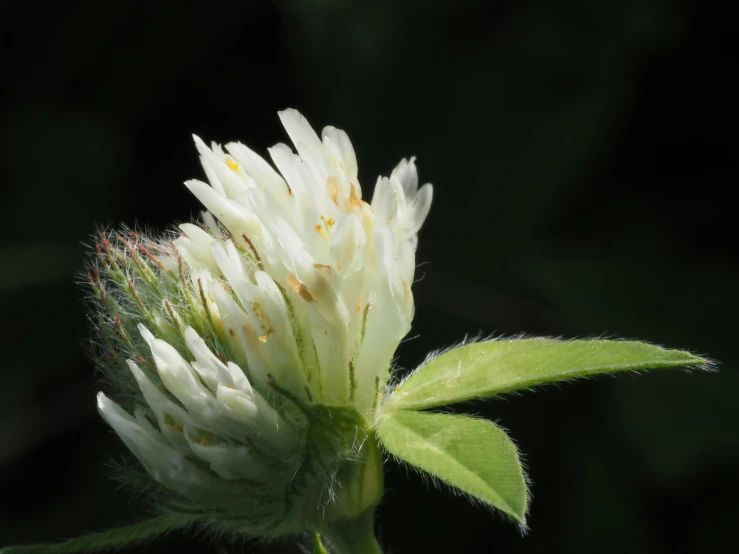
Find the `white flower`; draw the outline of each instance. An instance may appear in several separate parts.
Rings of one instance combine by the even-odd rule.
[[[208,183],[195,180],[185,183],[205,207],[204,226],[184,224],[176,240],[147,241],[137,236],[104,237],[98,249],[100,267],[89,277],[96,295],[103,345],[102,363],[113,380],[125,386],[124,373],[130,371],[137,386],[126,389],[134,416],[99,392],[98,410],[158,483],[190,501],[227,510],[251,521],[251,532],[273,533],[285,524],[286,491],[291,488],[290,508],[306,523],[317,499],[336,478],[339,465],[353,450],[351,433],[323,420],[319,406],[344,406],[357,412],[353,440],[362,441],[365,428],[371,424],[385,388],[395,350],[409,330],[414,311],[411,287],[414,277],[417,234],[429,210],[433,189],[427,184],[419,189],[414,159],[402,160],[389,177],[378,179],[371,205],[362,199],[354,150],[345,132],[326,126],[320,138],[296,110],[279,113],[298,154],[282,143],[268,150],[278,171],[241,143],[208,146],[194,137]],[[316,438],[331,435],[336,446],[329,465],[322,460]],[[300,472],[308,482],[294,486]],[[259,516],[269,513],[265,521],[253,524]]]

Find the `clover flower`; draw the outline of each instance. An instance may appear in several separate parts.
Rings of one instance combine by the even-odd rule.
[[[269,150],[277,170],[241,143],[208,146],[195,139],[208,182],[190,181],[186,184],[206,208],[200,224],[185,224],[173,235],[151,240],[132,231],[99,234],[95,263],[88,275],[97,333],[94,354],[112,392],[98,394],[98,410],[144,467],[130,479],[155,500],[160,513],[150,520],[55,544],[1,549],[0,554],[61,554],[119,548],[193,523],[223,535],[272,538],[309,532],[316,553],[353,554],[382,554],[373,532],[373,513],[383,494],[382,451],[431,479],[506,515],[525,529],[529,500],[528,485],[517,448],[502,428],[484,419],[432,411],[437,408],[601,373],[684,367],[713,368],[709,359],[636,341],[524,338],[471,341],[429,355],[421,366],[391,387],[388,383],[394,351],[412,324],[416,236],[428,213],[433,191],[429,184],[419,188],[414,159],[401,161],[389,177],[378,179],[371,204],[363,201],[355,155],[346,133],[328,126],[319,138],[299,112],[288,110],[279,113],[298,153],[281,143]]]
[[[207,146],[196,136],[195,141],[208,182],[192,180],[185,184],[207,209],[200,224],[182,224],[177,235],[160,240],[142,238],[136,233],[102,234],[97,247],[97,262],[89,277],[94,293],[99,337],[98,360],[113,389],[112,399],[100,391],[97,409],[160,487],[161,504],[171,510],[208,514],[213,520],[254,535],[273,536],[314,527],[323,519],[359,513],[377,503],[382,493],[382,473],[376,441],[366,431],[375,420],[397,346],[410,329],[414,309],[412,292],[417,234],[430,209],[432,187],[419,185],[414,159],[402,160],[389,177],[378,178],[371,204],[364,201],[357,176],[357,159],[347,134],[327,126],[320,139],[303,116],[293,109],[279,114],[298,153],[281,143],[268,150],[277,169],[241,143]]]

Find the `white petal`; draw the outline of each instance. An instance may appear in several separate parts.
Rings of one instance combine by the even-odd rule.
[[[225,146],[229,152],[234,158],[254,180],[256,184],[280,200],[288,196],[288,192],[287,185],[284,180],[275,169],[260,156],[242,144],[240,143],[230,143]]]
[[[183,231],[184,235],[177,238],[174,242],[175,247],[180,254],[182,254],[184,261],[191,265],[201,265],[213,270],[217,268],[210,251],[210,243],[217,240],[201,228],[195,225],[189,224],[182,224],[179,228]]]
[[[248,213],[241,208],[233,201],[221,196],[211,187],[206,184],[196,180],[189,180],[185,184],[204,206],[234,235],[239,236],[243,233],[250,235],[258,233],[259,227],[258,218],[253,214]]]
[[[245,269],[241,258],[232,242],[230,240],[225,243],[218,241],[211,242],[211,253],[219,268],[233,288],[247,279]]]
[[[218,400],[227,408],[227,415],[236,421],[250,428],[252,433],[249,438],[265,446],[284,459],[295,456],[300,452],[301,438],[267,403],[263,398],[256,394],[249,394],[242,391],[222,386],[219,386],[217,393]]]
[[[202,470],[167,443],[161,435],[151,428],[145,428],[134,418],[100,392],[97,397],[98,410],[107,423],[111,426],[157,482],[194,501],[231,502],[238,500],[243,491],[207,472]]]
[[[279,143],[267,150],[276,166],[284,177],[296,202],[298,203],[300,208],[299,213],[304,215],[308,213],[313,205],[311,190],[314,186],[307,182],[314,180],[307,167],[303,167],[303,163],[299,157],[295,155],[287,145]]]
[[[364,269],[364,265],[366,238],[364,229],[358,217],[350,215],[343,218],[339,223],[332,239],[331,252],[335,261],[334,266],[342,275],[348,275],[357,271]]]
[[[217,398],[220,400],[233,411],[232,416],[236,419],[252,425],[257,415],[258,409],[256,404],[254,395],[233,388],[220,385],[217,390]]]
[[[217,237],[221,237],[222,235],[221,229],[218,224],[212,213],[206,211],[201,212],[201,217],[205,226],[212,235]]]
[[[358,171],[356,155],[350,140],[345,132],[330,126],[326,126],[323,131],[323,146],[330,164],[333,166],[333,170],[339,178],[339,182],[343,196],[348,197],[351,192],[351,183],[357,183],[357,175]],[[361,199],[361,188],[357,187],[359,196]],[[327,191],[330,195],[332,191]]]
[[[215,390],[218,384],[222,383],[230,385],[233,384],[229,371],[225,364],[219,360],[217,356],[210,350],[205,342],[192,327],[188,326],[185,330],[184,336],[186,345],[197,361],[197,366],[195,362],[190,365],[195,369],[206,384],[211,390]]]
[[[140,388],[144,398],[157,419],[160,430],[166,439],[181,452],[187,453],[189,448],[181,433],[185,425],[194,426],[194,421],[186,411],[166,397],[150,380],[135,362],[127,360],[129,367]]]
[[[280,475],[275,470],[273,460],[267,459],[254,453],[252,449],[245,445],[223,443],[211,444],[196,440],[195,435],[188,427],[185,431],[190,449],[197,457],[209,463],[212,470],[222,478],[228,480],[244,479],[257,480],[284,487],[284,482],[280,479]],[[286,468],[282,468],[283,473]]]
[[[216,239],[200,227],[196,225],[187,223],[179,225],[179,227],[182,231],[194,244],[197,249],[198,247],[198,254],[205,258],[209,257],[209,244]]]
[[[177,350],[168,343],[160,339],[155,339],[150,347],[160,378],[167,389],[192,413],[197,413],[207,408],[210,394],[200,381],[188,362],[184,360]]]
[[[257,271],[255,275],[255,279],[262,295],[262,306],[268,318],[273,334],[280,343],[286,359],[297,368],[300,364],[289,312],[283,294],[271,277],[263,271]]]
[[[196,146],[201,156],[201,162],[211,184],[215,191],[221,195],[229,198],[233,198],[248,188],[249,184],[239,174],[238,166],[229,160],[218,145],[213,144],[213,150],[209,149],[198,137],[194,136]],[[226,163],[228,160],[231,164],[231,167]]]
[[[233,384],[233,387],[248,394],[255,394],[243,370],[236,364],[232,362],[228,362],[227,369],[229,373],[230,379]]]
[[[210,151],[205,143],[197,135],[193,135],[193,139],[200,156],[201,164],[203,167],[209,182],[216,192],[220,195],[225,197],[226,194],[222,185],[211,165],[208,161],[207,162]]]
[[[418,189],[418,178],[417,169],[415,165],[415,157],[411,157],[410,160],[403,159],[396,167],[391,174],[391,178],[396,178],[401,184],[405,194],[408,197],[413,197]]]
[[[288,109],[283,111],[279,112],[279,116],[284,126],[295,146],[299,154],[308,166],[319,183],[325,183],[328,176],[325,166],[323,149],[321,141],[318,136],[305,117],[296,110],[292,109]]]
[[[410,206],[412,213],[411,224],[407,230],[408,233],[417,234],[429,213],[433,195],[433,190],[432,185],[427,183],[428,184],[423,185],[411,202]]]
[[[377,220],[383,223],[389,223],[396,217],[398,210],[398,192],[402,194],[402,190],[397,179],[381,178],[377,181],[371,205],[375,212]]]
[[[269,372],[260,362],[260,348],[258,339],[252,323],[244,312],[227,292],[217,286],[213,291],[219,309],[224,316],[223,321],[226,328],[230,334],[235,337],[235,347],[239,349],[241,356],[248,362],[249,382],[262,391],[269,389],[267,374]]]
[[[142,324],[140,322],[137,326],[137,328],[142,337],[145,341],[149,347],[151,347],[156,337]]]

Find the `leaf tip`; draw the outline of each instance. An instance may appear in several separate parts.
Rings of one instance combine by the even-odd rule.
[[[526,497],[522,506],[514,508],[509,505],[507,510],[504,513],[514,521],[518,526],[523,535],[527,534],[529,529],[527,522],[527,516],[529,504],[529,491],[527,486],[525,492]]]
[[[694,369],[711,372],[717,372],[719,362],[705,356],[699,355],[686,351],[674,351],[676,354],[681,356],[681,360],[676,360],[676,366],[678,365],[686,368],[687,369]]]
[[[525,519],[518,523],[518,528],[521,535],[523,537],[527,536],[530,530],[529,526],[527,524]]]

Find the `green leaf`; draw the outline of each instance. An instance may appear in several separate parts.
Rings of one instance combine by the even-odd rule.
[[[488,397],[553,381],[566,380],[602,373],[612,373],[621,371],[705,365],[709,361],[683,351],[671,350],[640,342],[599,340],[575,340],[569,341],[537,338],[517,340],[494,340],[467,344],[452,349],[436,357],[421,367],[393,391],[385,408],[424,409],[474,399]]]
[[[516,448],[506,434],[491,422],[458,415],[404,411],[394,411],[381,416],[377,426],[377,433],[386,450],[397,458],[423,470],[438,479],[505,513],[524,525],[527,506],[527,487]]]
[[[109,551],[151,539],[186,525],[194,520],[193,516],[166,514],[152,519],[128,526],[100,532],[54,544],[45,544],[25,545],[0,548],[0,554],[60,554]]]

